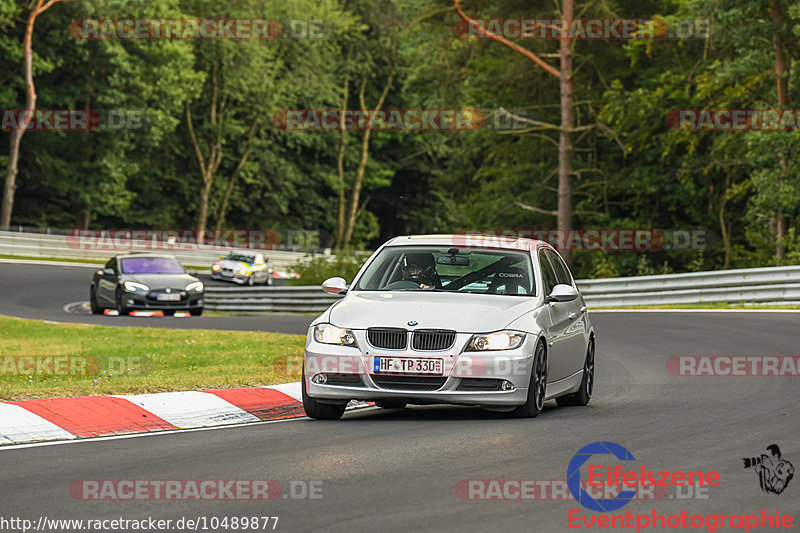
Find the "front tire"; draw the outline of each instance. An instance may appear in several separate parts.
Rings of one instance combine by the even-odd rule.
[[[203,312],[203,308],[198,308],[200,309],[190,309],[189,311],[191,316],[201,316]]]
[[[251,287],[255,285],[254,274],[250,274],[247,280],[247,285]]]
[[[318,419],[339,420],[343,415],[347,404],[339,405],[323,404],[318,402],[309,396],[307,390],[306,377],[303,369],[302,378],[302,401],[305,412],[311,418]]]
[[[589,403],[593,389],[594,383],[595,361],[595,355],[594,338],[590,338],[583,370],[583,375],[579,390],[575,393],[557,398],[556,401],[559,406],[584,406]]]
[[[116,309],[118,312],[119,316],[129,316],[131,310],[124,305],[123,301],[123,297],[122,293],[118,289],[116,296]]]
[[[538,416],[543,409],[544,399],[546,396],[547,372],[547,360],[545,347],[543,341],[539,340],[536,346],[528,390],[528,394],[526,403],[517,407],[511,412],[511,416],[519,418],[533,418]]]
[[[174,316],[176,311],[173,309],[162,310],[164,316]]]
[[[94,315],[104,314],[104,308],[100,307],[97,301],[96,294],[96,290],[93,285],[90,289],[90,305],[91,313]]]

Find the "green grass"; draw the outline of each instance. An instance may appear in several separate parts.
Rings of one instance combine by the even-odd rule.
[[[304,346],[304,336],[262,332],[244,332],[205,330],[174,330],[154,328],[114,327],[73,324],[55,324],[0,316],[0,401],[39,398],[193,390],[269,385],[299,380]],[[80,364],[71,370],[56,372],[56,365],[47,363],[47,356],[69,356]],[[31,371],[30,360],[23,361],[19,356],[35,356],[42,365],[42,372]]]

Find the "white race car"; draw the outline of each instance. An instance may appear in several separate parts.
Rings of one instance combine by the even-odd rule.
[[[379,248],[367,261],[348,288],[343,278],[330,278],[322,284],[325,292],[345,295],[310,324],[305,347],[302,397],[305,411],[311,418],[340,419],[349,400],[374,401],[379,407],[401,408],[408,404],[446,403],[478,406],[523,417],[537,417],[545,401],[554,398],[559,405],[587,405],[593,390],[595,362],[595,333],[584,302],[562,257],[546,242],[523,239],[498,239],[484,243],[469,242],[459,235],[396,237]]]
[[[219,261],[212,266],[211,273],[212,279],[230,281],[251,286],[262,283],[272,286],[273,276],[273,269],[262,253],[249,251],[232,251],[226,256],[221,256]]]

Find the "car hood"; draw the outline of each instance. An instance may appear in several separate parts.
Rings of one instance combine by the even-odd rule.
[[[132,281],[142,283],[146,285],[151,289],[157,289],[170,288],[183,290],[188,284],[199,280],[195,277],[188,274],[128,274],[124,276],[124,281]]]
[[[350,293],[330,309],[329,320],[334,325],[355,329],[363,329],[377,326],[407,328],[410,320],[417,322],[416,326],[420,328],[452,329],[461,332],[485,332],[503,329],[515,319],[537,307],[537,299],[532,297],[439,292],[403,291],[380,292],[359,291]]]
[[[219,262],[221,268],[230,268],[234,270],[234,271],[239,269],[243,267],[250,268],[253,266],[251,264],[233,260],[223,260]]]

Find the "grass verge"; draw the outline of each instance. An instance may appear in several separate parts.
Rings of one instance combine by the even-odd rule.
[[[269,385],[300,380],[304,336],[263,332],[245,332],[206,330],[176,330],[148,328],[98,326],[75,324],[58,324],[0,316],[0,401],[71,396],[144,393]]]

